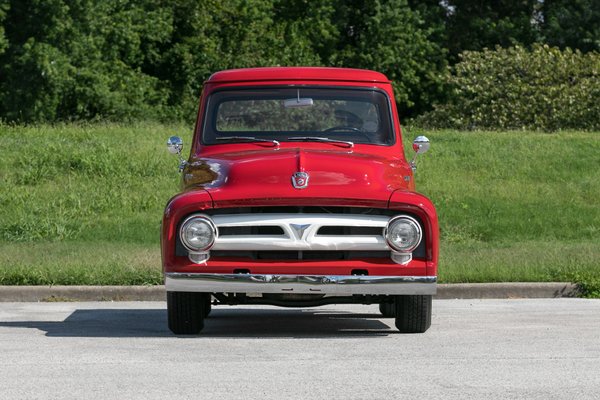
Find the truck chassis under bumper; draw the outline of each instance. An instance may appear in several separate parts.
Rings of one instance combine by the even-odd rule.
[[[165,273],[165,285],[167,291],[189,292],[226,293],[270,293],[344,295],[431,295],[436,294],[437,276],[399,276],[329,275],[273,275],[237,274],[182,273]]]

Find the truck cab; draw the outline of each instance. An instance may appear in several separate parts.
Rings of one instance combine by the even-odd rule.
[[[395,325],[402,332],[425,332],[431,325],[432,295],[436,293],[439,234],[436,211],[430,200],[415,191],[414,175],[415,159],[410,162],[404,156],[402,133],[390,81],[382,73],[356,69],[304,67],[276,67],[229,70],[215,73],[205,83],[200,101],[198,116],[188,158],[181,157],[183,143],[178,136],[169,137],[167,144],[170,151],[180,156],[182,191],[168,201],[163,215],[161,239],[162,261],[166,287],[169,329],[176,334],[196,334],[200,332],[213,306],[263,304],[287,307],[308,307],[339,303],[377,304],[384,317],[395,318]],[[420,135],[412,145],[416,153],[426,152],[429,141]]]

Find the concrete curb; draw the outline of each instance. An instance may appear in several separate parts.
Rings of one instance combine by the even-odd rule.
[[[72,301],[165,301],[165,286],[0,286],[0,302],[49,302]],[[576,284],[559,282],[553,283],[479,283],[457,284],[439,284],[436,299],[471,299],[494,298],[542,298],[577,297],[581,292]]]
[[[582,294],[577,284],[560,282],[537,283],[521,282],[513,282],[511,283],[473,283],[451,284],[442,284],[438,285],[438,292],[435,298],[440,299],[457,299],[512,298],[545,298],[576,297]]]

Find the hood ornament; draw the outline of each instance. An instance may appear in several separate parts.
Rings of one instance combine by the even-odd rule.
[[[292,175],[292,184],[294,188],[299,189],[303,189],[307,187],[309,181],[309,177],[308,173],[304,172],[297,172]]]

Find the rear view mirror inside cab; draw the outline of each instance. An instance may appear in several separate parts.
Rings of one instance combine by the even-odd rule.
[[[294,108],[309,107],[313,106],[313,99],[311,98],[295,98],[291,99],[288,99],[284,100],[284,107],[287,108]]]
[[[300,95],[300,90],[297,90],[297,96],[296,98],[288,99],[284,100],[284,107],[287,108],[294,108],[309,107],[313,106],[313,99],[311,98],[301,98]]]

